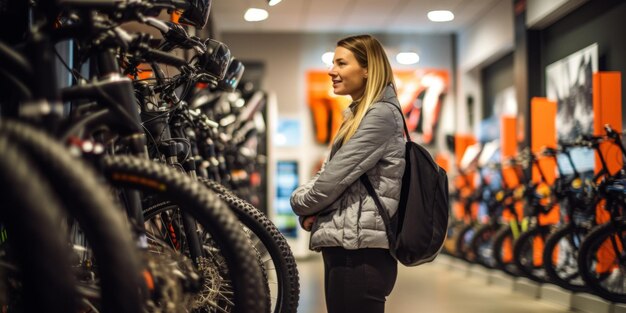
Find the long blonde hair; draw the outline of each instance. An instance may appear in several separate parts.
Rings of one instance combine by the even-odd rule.
[[[357,35],[344,38],[337,42],[337,46],[345,48],[352,52],[360,66],[367,69],[367,79],[363,96],[358,101],[352,115],[348,116],[339,129],[337,136],[337,140],[342,140],[343,145],[353,136],[370,107],[374,103],[382,98],[385,89],[387,85],[392,84],[395,91],[395,83],[390,63],[382,46],[375,38],[369,35]]]

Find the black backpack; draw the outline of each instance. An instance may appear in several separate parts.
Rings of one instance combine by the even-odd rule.
[[[405,132],[408,140],[406,144],[406,166],[403,176],[400,200],[397,212],[390,218],[366,174],[361,175],[360,179],[373,199],[385,224],[390,246],[390,251],[394,258],[406,266],[414,266],[433,261],[443,246],[447,231],[449,210],[448,201],[448,181],[446,171],[436,164],[428,151],[418,144],[411,141],[406,124],[403,119]],[[396,106],[402,115],[400,108]]]

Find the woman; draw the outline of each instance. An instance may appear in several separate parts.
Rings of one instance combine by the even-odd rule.
[[[344,38],[337,43],[332,67],[329,71],[335,94],[350,96],[353,101],[346,113],[345,119],[339,130],[332,147],[329,159],[311,181],[295,190],[290,198],[293,211],[299,216],[303,228],[311,233],[310,249],[322,252],[325,270],[325,296],[328,313],[369,312],[383,312],[386,298],[393,288],[397,274],[397,262],[390,254],[384,223],[373,200],[360,180],[360,176],[366,174],[390,216],[397,211],[404,168],[405,143],[403,137],[403,125],[391,67],[381,44],[369,34]]]

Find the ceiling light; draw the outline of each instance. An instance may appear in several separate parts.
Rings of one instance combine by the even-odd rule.
[[[332,66],[333,62],[334,52],[326,52],[322,55],[322,59],[323,63],[329,66]]]
[[[411,52],[401,52],[396,55],[396,61],[401,64],[408,65],[414,64],[419,62],[419,56],[417,53]]]
[[[427,16],[431,21],[436,22],[444,22],[451,21],[454,19],[454,15],[451,11],[445,10],[435,10],[437,11],[432,11],[428,12]]]
[[[269,15],[267,11],[263,9],[253,8],[249,8],[246,12],[244,16],[245,21],[253,22],[262,21],[268,18],[268,14]]]
[[[283,0],[268,0],[268,2],[269,6],[273,6],[281,2]]]

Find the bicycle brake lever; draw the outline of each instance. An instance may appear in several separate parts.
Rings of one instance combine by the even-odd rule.
[[[164,22],[156,18],[152,17],[141,17],[141,22],[142,22],[159,30],[164,35],[170,31],[170,27]]]

